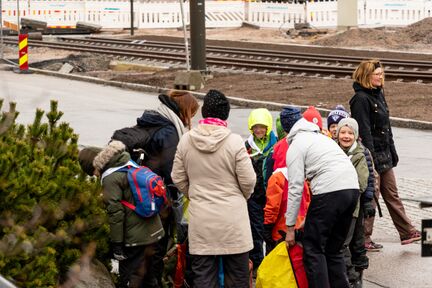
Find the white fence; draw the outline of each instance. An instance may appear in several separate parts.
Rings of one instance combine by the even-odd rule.
[[[332,0],[309,2],[306,6],[296,3],[284,3],[237,1],[207,1],[205,6],[206,20],[206,27],[239,27],[244,22],[255,24],[261,27],[284,28],[292,28],[295,23],[302,22],[305,18],[314,27],[335,27],[337,23],[337,0]],[[130,0],[2,0],[3,19],[10,22],[17,23],[17,3],[19,4],[20,16],[45,21],[51,26],[73,26],[78,21],[83,21],[101,25],[105,28],[125,28],[130,27]],[[360,26],[407,25],[432,15],[432,0],[358,0],[358,22]],[[145,2],[141,0],[134,0],[134,26],[138,28],[176,28],[182,26],[180,5],[177,1],[173,2]],[[189,2],[184,2],[185,17],[189,20]]]

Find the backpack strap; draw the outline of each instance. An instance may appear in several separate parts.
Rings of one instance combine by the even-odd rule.
[[[125,206],[132,210],[135,210],[136,208],[136,206],[124,200],[121,200],[120,203]]]
[[[128,162],[121,166],[109,168],[102,174],[101,179],[101,184],[103,180],[103,179],[109,175],[115,172],[127,172],[128,168],[127,167],[131,166],[137,168],[141,167],[138,164],[132,160],[129,160]]]

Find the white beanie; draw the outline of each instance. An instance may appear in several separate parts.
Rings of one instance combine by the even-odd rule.
[[[337,129],[337,138],[339,137],[339,133],[341,128],[346,126],[347,127],[348,127],[353,131],[356,142],[359,136],[359,130],[357,121],[353,118],[343,118],[343,119],[339,121]]]

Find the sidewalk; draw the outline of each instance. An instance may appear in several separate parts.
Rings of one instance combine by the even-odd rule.
[[[410,287],[421,288],[432,287],[432,257],[421,257],[421,247],[420,242],[402,246],[399,240],[399,236],[393,224],[383,201],[379,200],[384,214],[382,218],[376,217],[373,238],[375,242],[385,245],[381,252],[368,252],[370,264],[369,269],[365,270],[364,281],[364,288],[375,288],[380,287],[403,288]],[[408,198],[423,195],[431,195],[430,190],[432,182],[422,179],[415,179],[397,178],[401,198]],[[417,203],[409,201],[403,201],[407,213],[416,228],[421,229],[421,219],[432,219],[432,208],[420,209]]]

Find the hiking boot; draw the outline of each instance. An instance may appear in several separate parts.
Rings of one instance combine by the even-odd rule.
[[[372,241],[371,242],[365,243],[365,249],[370,252],[379,252],[383,247],[384,246],[378,243],[376,243]]]
[[[412,232],[409,236],[401,238],[401,245],[405,245],[413,243],[413,242],[421,240],[421,235],[420,231],[416,230],[417,231]]]

